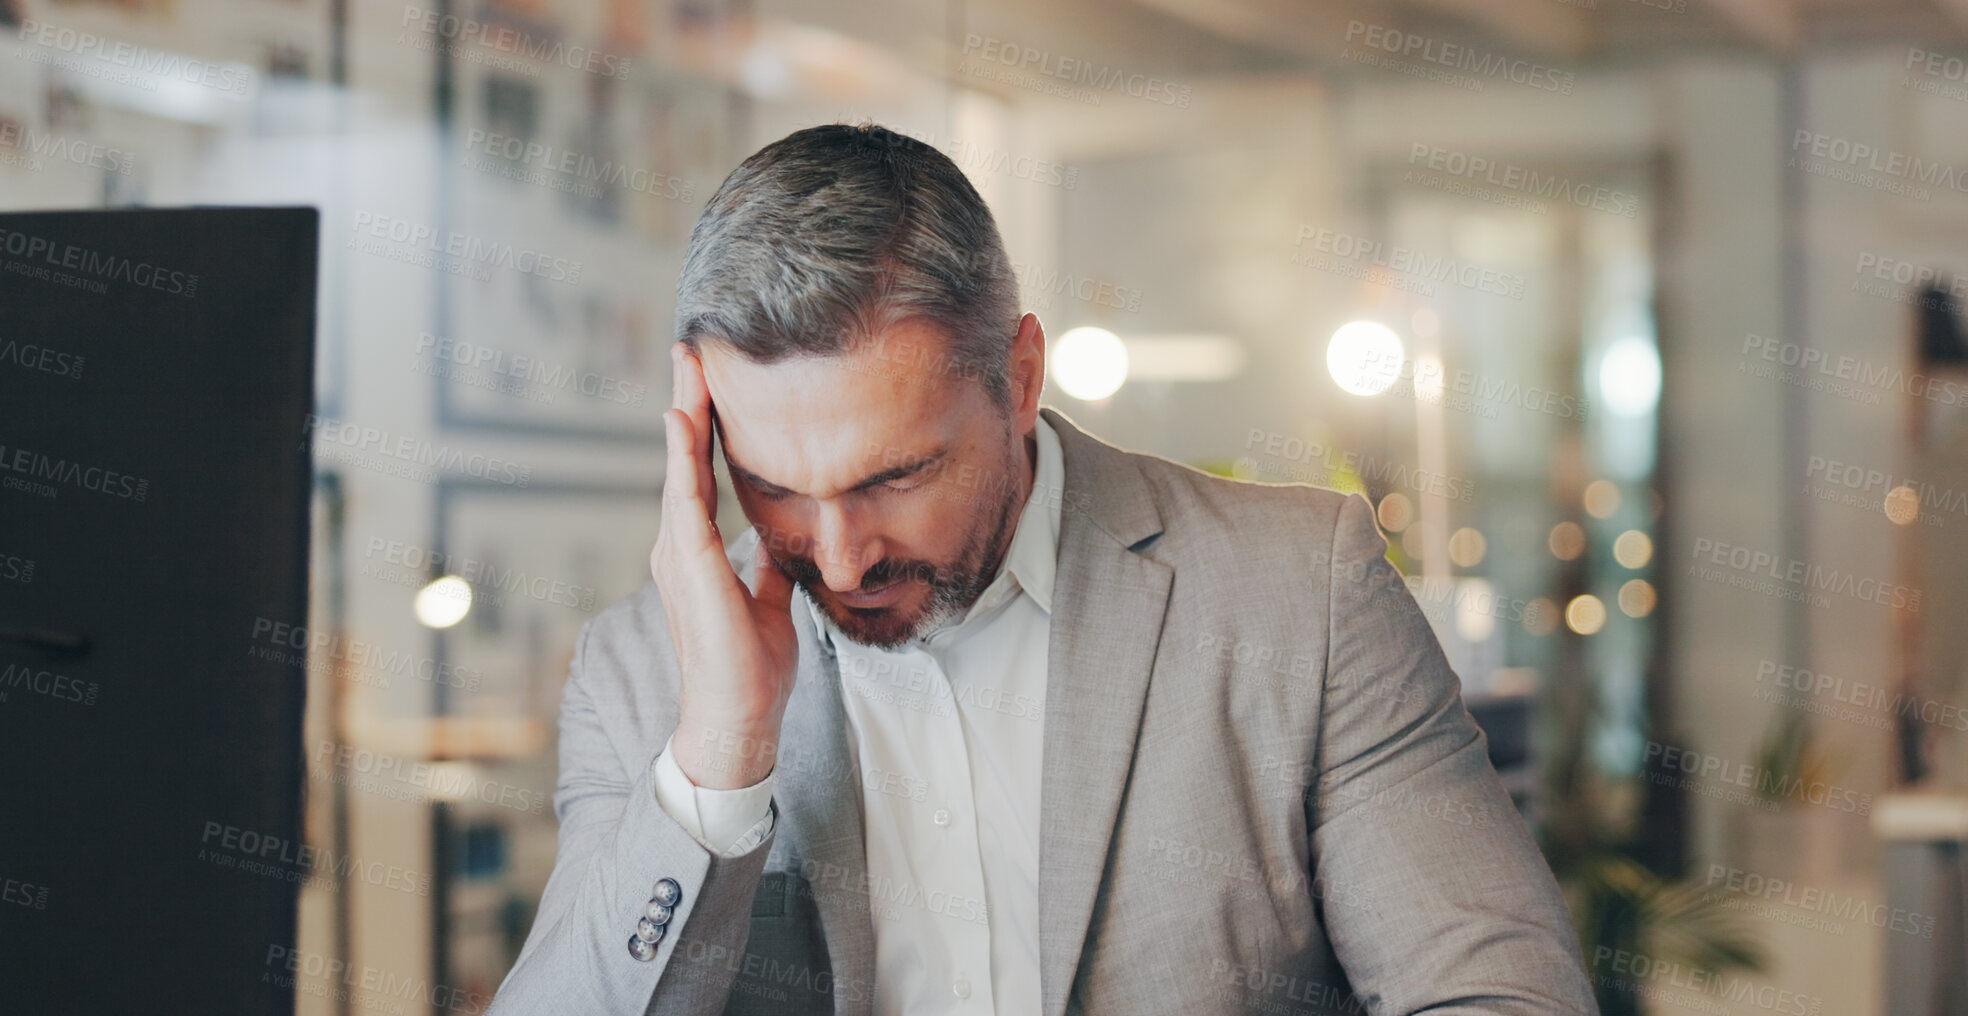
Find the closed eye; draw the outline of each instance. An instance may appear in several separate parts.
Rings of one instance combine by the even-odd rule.
[[[849,489],[848,493],[861,493],[883,489],[899,493],[921,489],[937,475],[949,450],[947,446],[911,463],[890,469],[862,481]],[[781,488],[758,477],[731,460],[727,450],[726,462],[734,481],[746,485],[761,499],[770,502],[778,502],[794,496],[794,492]]]

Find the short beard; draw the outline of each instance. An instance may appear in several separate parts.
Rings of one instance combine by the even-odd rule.
[[[913,621],[895,614],[895,607],[855,608],[822,598],[813,591],[825,585],[816,566],[804,559],[787,563],[773,562],[788,579],[800,587],[840,632],[856,643],[891,652],[903,648],[913,640],[963,616],[993,582],[1001,568],[1015,533],[1015,510],[1022,501],[1017,486],[1007,486],[996,504],[986,512],[992,520],[988,530],[973,527],[953,564],[938,568],[925,562],[897,563],[886,560],[877,563],[864,574],[862,588],[877,588],[899,575],[906,582],[924,582],[930,589],[921,611]],[[1023,442],[1015,442],[998,475],[1014,478]]]

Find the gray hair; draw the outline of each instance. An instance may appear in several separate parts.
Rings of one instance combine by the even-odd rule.
[[[677,339],[697,351],[700,339],[724,343],[752,362],[769,365],[795,356],[832,356],[854,352],[898,321],[919,317],[939,327],[950,348],[911,354],[911,365],[932,361],[935,370],[958,373],[981,383],[999,411],[1009,411],[1008,354],[1020,315],[1017,281],[988,207],[950,158],[921,141],[871,123],[804,128],[768,145],[742,162],[718,187],[693,229],[678,283]]]

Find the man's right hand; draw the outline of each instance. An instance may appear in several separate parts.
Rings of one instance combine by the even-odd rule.
[[[681,343],[673,343],[673,407],[664,414],[668,457],[659,534],[650,557],[651,574],[660,591],[680,671],[679,724],[670,742],[675,763],[694,785],[711,789],[736,789],[756,785],[772,771],[784,712],[797,673],[797,638],[789,612],[792,584],[772,563],[762,539],[754,551],[755,592],[748,590],[731,566],[715,522],[718,493],[711,461],[711,402],[700,361]]]

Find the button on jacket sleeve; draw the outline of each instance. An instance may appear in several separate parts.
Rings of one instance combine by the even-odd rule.
[[[1399,900],[1400,906],[1325,906],[1329,939],[1357,995],[1373,1013],[1510,1014],[1596,1013],[1567,910],[1555,881],[1489,762],[1485,737],[1464,706],[1459,684],[1407,586],[1390,564],[1369,503],[1355,495],[1339,511],[1330,562],[1329,640],[1318,760],[1319,784],[1307,801],[1317,884],[1331,899]]]
[[[702,960],[703,956],[744,956],[752,902],[773,836],[740,857],[721,857],[706,849],[656,801],[653,753],[633,761],[603,726],[602,717],[640,710],[636,721],[662,738],[676,727],[673,675],[649,675],[645,661],[617,658],[589,638],[599,618],[585,625],[576,644],[559,714],[559,777],[553,804],[560,824],[556,859],[526,943],[495,997],[491,1012],[500,1016],[547,1013],[627,1013],[712,1014],[724,1009],[736,971],[734,964]],[[671,659],[666,631],[633,631],[638,654],[646,648],[656,659]],[[631,665],[650,686],[647,699],[622,699],[630,683],[614,677]],[[655,906],[660,922],[651,919],[652,901],[674,900],[667,913]]]
[[[765,839],[773,827],[771,810],[772,778],[770,774],[753,786],[731,790],[701,788],[692,783],[675,761],[668,741],[654,763],[654,789],[659,805],[695,839],[707,849],[724,857],[737,857],[749,852]]]

